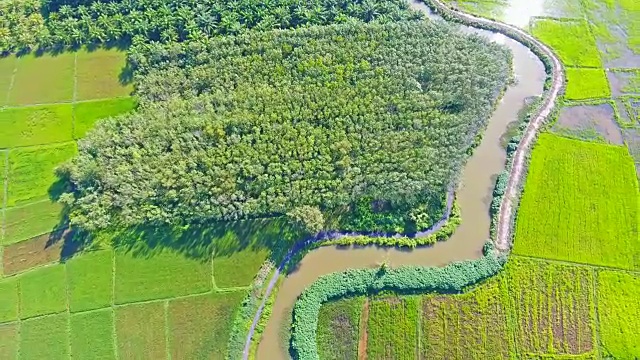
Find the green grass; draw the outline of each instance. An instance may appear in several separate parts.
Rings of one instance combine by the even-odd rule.
[[[499,276],[491,279],[469,292],[461,295],[428,295],[423,298],[421,331],[422,359],[443,359],[447,358],[464,359],[512,359],[513,340],[512,329],[509,325],[511,310],[506,276]]]
[[[57,313],[67,309],[67,298],[65,276],[65,267],[62,265],[54,265],[33,270],[21,275],[19,279],[20,303],[20,317],[22,319],[45,314]]]
[[[566,72],[567,79],[566,98],[570,100],[577,100],[599,98],[607,98],[611,96],[611,92],[606,74],[603,69],[568,68],[567,67]]]
[[[48,200],[44,200],[38,202],[7,209],[5,213],[4,237],[0,240],[0,244],[8,245],[32,238],[36,236],[51,232],[60,223],[61,217],[62,205]]]
[[[564,64],[568,66],[585,67],[602,67],[602,62],[600,58],[594,37],[590,32],[586,21],[559,21],[547,19],[538,19],[531,25],[531,32],[540,40],[554,49]]]
[[[0,133],[0,148],[11,148],[15,147],[39,145],[63,142],[72,140],[72,136],[73,108],[71,104],[59,104],[57,105],[46,105],[21,108],[9,108],[0,110],[0,126],[3,130]]]
[[[69,352],[68,319],[67,314],[61,314],[23,321],[20,330],[20,360],[40,360],[44,359],[51,360],[69,360]]]
[[[369,317],[367,327],[368,336],[367,349],[367,359],[371,360],[384,359],[412,359],[417,357],[417,343],[418,314],[420,306],[420,297],[408,297],[400,298],[393,297],[381,299],[373,300],[370,303]]]
[[[568,139],[546,133],[542,133],[532,153],[532,158],[516,222],[515,240],[513,252],[517,254],[629,269],[639,269],[640,265],[637,261],[640,255],[640,243],[638,239],[638,187],[633,160],[624,147]]]
[[[235,315],[235,311],[245,296],[246,292],[239,291],[224,293],[208,294],[170,301],[168,309],[168,319],[169,347],[172,359],[225,359],[230,333]]]
[[[76,152],[76,144],[73,142],[39,147],[14,149],[9,152],[9,167],[7,197],[7,206],[13,206],[43,199],[48,198],[50,189],[57,179],[55,172],[55,168],[63,162],[71,158]]]
[[[46,55],[40,57],[33,55],[27,55],[18,59],[16,71],[12,89],[9,93],[9,99],[8,104],[13,106],[67,102],[73,100],[74,84],[74,73],[75,53],[64,53],[56,56]]]
[[[165,322],[164,302],[155,302],[153,303],[136,304],[116,308],[115,312],[117,339],[118,360],[139,359],[166,359]]]
[[[166,251],[166,252],[145,258],[132,256],[127,254],[116,253],[115,291],[115,300],[117,304],[154,299],[158,299],[205,292],[211,290],[212,284],[211,263],[186,258],[182,255]]]
[[[508,270],[509,282],[515,310],[516,340],[519,354],[551,354],[568,355],[593,354],[596,347],[595,334],[595,313],[593,271],[589,267],[563,265],[512,257]]]
[[[70,311],[75,312],[96,309],[110,306],[112,302],[113,283],[112,276],[112,251],[97,251],[91,253],[82,255],[72,259],[67,262],[67,276],[69,291],[69,301]]]
[[[267,257],[269,253],[266,249],[255,250],[251,249],[247,249],[227,256],[214,257],[213,262],[213,270],[215,282],[218,288],[224,288],[248,286]]]
[[[74,105],[74,138],[76,139],[84,137],[87,132],[92,129],[97,120],[114,116],[132,111],[138,105],[135,99],[131,97],[127,97],[125,98],[121,98],[78,103]]]
[[[17,359],[19,342],[18,325],[16,322],[11,324],[6,324],[0,325],[0,359],[7,359],[5,360]]]
[[[352,359],[358,359],[358,350],[360,317],[365,299],[362,297],[349,298],[323,304],[320,310],[318,318],[317,338],[316,338],[318,350],[321,359],[325,360]]]
[[[110,307],[106,309],[71,315],[70,321],[71,347],[71,354],[73,359],[92,360],[100,360],[115,359],[115,346],[113,336],[113,311]]]
[[[625,359],[640,358],[640,276],[617,271],[601,271],[598,275],[597,295],[598,299],[598,310],[600,322],[600,337],[603,347],[604,353],[614,356],[618,359]]]
[[[118,51],[100,49],[92,52],[84,51],[77,52],[77,100],[85,100],[109,98],[116,97],[129,96],[133,89],[131,85],[122,85],[119,79],[123,69],[126,64],[126,53]]]
[[[18,317],[18,295],[17,280],[14,278],[10,278],[8,279],[0,280],[0,323],[16,320]]]

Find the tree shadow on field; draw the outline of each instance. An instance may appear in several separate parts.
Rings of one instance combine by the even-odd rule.
[[[113,231],[107,234],[114,249],[139,257],[148,258],[168,250],[181,254],[188,258],[204,261],[210,260],[213,253],[217,257],[230,256],[238,252],[247,250],[255,252],[268,249],[273,260],[278,260],[296,238],[296,232],[283,217],[272,218],[226,222],[213,222],[202,224],[193,224],[181,227],[167,225],[145,226],[139,226],[123,230]]]

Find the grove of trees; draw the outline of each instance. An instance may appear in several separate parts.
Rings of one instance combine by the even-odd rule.
[[[422,21],[314,26],[296,30],[252,31],[230,36],[165,43],[136,43],[129,53],[140,104],[139,112],[101,122],[79,145],[79,156],[60,169],[73,186],[62,198],[71,208],[71,222],[88,230],[144,224],[184,224],[290,214],[314,213],[315,219],[304,225],[314,230],[326,220],[310,209],[317,208],[342,229],[376,231],[410,231],[427,227],[441,216],[447,189],[455,182],[475,137],[485,126],[497,97],[509,78],[510,56],[506,49],[474,35],[464,35],[444,24]]]

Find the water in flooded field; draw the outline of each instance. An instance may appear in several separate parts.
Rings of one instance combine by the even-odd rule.
[[[509,88],[504,95],[490,121],[481,143],[475,150],[465,166],[457,194],[458,203],[461,209],[462,223],[450,239],[431,247],[418,248],[412,251],[371,247],[322,247],[307,254],[300,262],[296,270],[285,279],[279,289],[273,309],[257,351],[257,360],[277,360],[289,358],[287,351],[280,338],[280,330],[289,319],[289,314],[296,299],[304,289],[322,275],[351,268],[374,267],[385,261],[392,266],[410,265],[439,266],[458,260],[473,259],[480,257],[483,244],[488,239],[490,222],[489,210],[495,178],[504,169],[506,154],[499,141],[510,123],[516,120],[526,97],[541,95],[545,76],[543,65],[526,47],[501,35],[485,32],[479,32],[484,36],[508,46],[512,50],[514,58],[514,71],[518,82]],[[426,10],[423,4],[414,4],[418,8]]]

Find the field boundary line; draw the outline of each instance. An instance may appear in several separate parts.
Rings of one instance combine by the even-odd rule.
[[[637,275],[640,275],[640,270],[631,270],[612,266],[583,263],[573,261],[552,259],[547,258],[528,255],[513,254],[510,256],[517,258],[521,258],[544,262],[560,264],[569,266],[584,267],[593,269],[598,270],[604,270],[613,271],[624,272]]]
[[[14,64],[8,89],[5,98],[5,104],[3,105],[7,105],[9,103],[10,97],[11,92],[14,86],[16,74],[18,70],[18,62],[19,58],[16,57],[14,60]]]
[[[116,100],[134,97],[130,95],[128,96],[118,96],[106,98],[101,98],[82,100],[72,101],[74,100],[56,102],[40,103],[27,104],[19,105],[14,105],[8,106],[10,105],[1,106],[0,110],[17,109],[23,109],[27,108],[48,106],[63,105],[74,105],[78,104],[96,102],[112,100]]]
[[[3,155],[4,157],[4,167],[2,170],[3,183],[3,187],[2,192],[3,192],[2,205],[2,212],[0,215],[1,230],[0,234],[0,238],[4,246],[4,242],[6,223],[6,215],[8,199],[9,167],[9,150],[5,150]],[[4,269],[2,266],[3,273],[4,275]]]
[[[169,299],[164,302],[164,324],[165,346],[165,353],[166,359],[171,360],[172,358],[170,349],[170,345],[169,340],[170,342],[169,320]]]
[[[594,314],[595,318],[594,319],[595,323],[594,330],[595,344],[593,345],[597,347],[595,351],[597,355],[598,359],[603,359],[603,358],[600,334],[600,323],[598,301],[598,270],[594,269],[592,272],[593,287],[594,307]]]
[[[75,122],[76,118],[75,113],[75,106],[77,98],[77,87],[78,83],[77,78],[77,62],[78,58],[77,53],[77,51],[74,55],[74,72],[73,76],[74,84],[74,89],[72,97],[72,101],[71,122],[71,138],[75,140]]]
[[[26,145],[3,148],[0,148],[0,150],[4,150],[8,152],[10,152],[14,150],[23,149],[35,148],[42,147],[52,147],[58,145],[68,144],[72,143],[76,143],[78,142],[73,139],[69,139],[71,140],[52,142],[44,144]]]
[[[67,341],[68,351],[68,355],[70,359],[73,358],[72,351],[72,345],[71,322],[70,299],[70,294],[69,277],[67,269],[67,265],[65,262],[64,267],[65,288],[66,302],[67,326],[67,333],[68,337]]]
[[[116,281],[115,283],[116,269],[116,257],[114,251],[110,250],[112,257],[112,267],[111,271],[112,277],[112,285],[111,302],[110,306],[113,320],[112,327],[112,340],[114,348],[114,359],[117,360],[119,359],[118,343],[117,334],[117,320],[115,302],[115,287]]]

